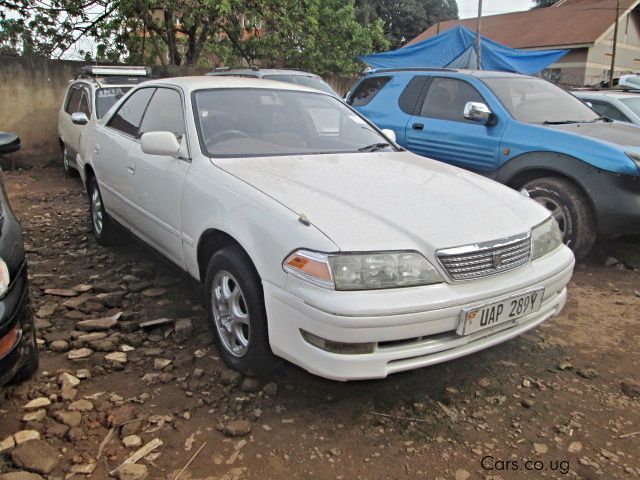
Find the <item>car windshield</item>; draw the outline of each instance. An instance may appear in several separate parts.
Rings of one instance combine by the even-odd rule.
[[[97,118],[102,118],[115,103],[128,91],[133,87],[109,87],[107,88],[101,88],[96,91],[96,114]]]
[[[202,148],[210,156],[234,157],[287,155],[389,150],[395,149],[385,138],[361,117],[336,98],[325,94],[272,89],[213,89],[196,91],[193,95],[196,119]]]
[[[637,115],[640,116],[640,96],[636,97],[630,98],[621,98],[620,101]]]
[[[526,77],[504,77],[500,78],[483,78],[484,82],[493,92],[503,105],[516,120],[527,123],[550,124],[575,123],[592,122],[597,121],[600,117],[581,101],[559,87],[542,79]]]
[[[337,93],[325,82],[320,78],[312,76],[303,75],[281,74],[266,74],[262,78],[270,80],[280,81],[288,83],[297,84],[305,86],[329,93],[337,96]]]

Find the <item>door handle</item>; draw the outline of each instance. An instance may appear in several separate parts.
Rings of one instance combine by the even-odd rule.
[[[131,174],[135,174],[136,169],[136,165],[135,163],[131,161],[127,161],[126,168],[127,172]]]
[[[415,130],[423,130],[424,128],[424,124],[420,123],[415,123],[412,125],[412,129]]]

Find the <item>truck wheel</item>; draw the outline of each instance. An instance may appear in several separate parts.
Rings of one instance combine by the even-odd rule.
[[[63,165],[64,170],[67,175],[72,176],[77,176],[77,170],[71,166],[69,156],[69,152],[67,146],[61,141],[61,154]]]
[[[264,374],[273,371],[279,363],[269,347],[267,320],[260,278],[245,253],[239,247],[226,247],[215,253],[209,261],[205,282],[206,305],[209,317],[217,337],[217,345],[222,358],[227,365],[245,374],[252,375]]]
[[[90,218],[92,230],[98,244],[107,246],[113,243],[113,235],[114,225],[104,208],[104,206],[96,177],[92,176],[89,181],[89,190],[88,188],[90,211]]]
[[[11,383],[19,383],[28,379],[36,372],[39,366],[39,353],[36,340],[36,330],[32,319],[31,321],[31,337],[29,343],[29,352],[28,357],[22,366],[11,380]]]
[[[559,178],[550,177],[536,179],[524,185],[523,189],[527,191],[531,198],[547,208],[558,223],[563,236],[564,243],[572,249],[576,258],[580,259],[587,255],[595,242],[597,235],[595,220],[588,201],[577,187],[572,182]]]

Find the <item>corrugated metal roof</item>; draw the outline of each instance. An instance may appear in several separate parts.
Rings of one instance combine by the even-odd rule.
[[[565,0],[552,7],[482,17],[481,31],[482,35],[512,48],[528,48],[551,47],[594,43],[615,21],[616,0]],[[472,30],[476,29],[477,18],[445,21],[434,25],[406,44],[410,45],[426,39],[461,24]],[[620,0],[620,13],[638,5],[640,0]]]

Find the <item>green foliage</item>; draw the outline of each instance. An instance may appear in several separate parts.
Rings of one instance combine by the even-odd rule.
[[[392,48],[397,49],[416,36],[437,22],[458,18],[458,7],[455,0],[356,0],[358,19],[365,24],[373,19],[382,19],[384,32]]]
[[[531,8],[542,8],[551,6],[555,4],[559,0],[533,0],[534,6]]]

